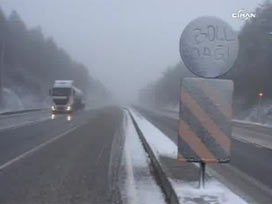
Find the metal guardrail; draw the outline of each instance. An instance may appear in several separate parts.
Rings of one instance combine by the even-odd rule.
[[[234,119],[233,118],[232,123],[235,126],[239,126],[247,128],[251,127],[249,128],[253,128],[252,127],[258,128],[267,129],[271,130],[272,129],[272,125],[265,124],[259,123],[250,122],[246,121],[241,121]]]
[[[235,119],[232,119],[232,122],[233,126],[241,126],[246,128],[250,127],[263,128],[272,129],[272,125],[255,122],[248,121]],[[178,112],[173,110],[167,109],[162,110],[170,113],[173,113],[178,115],[180,113]],[[168,117],[167,114],[166,117]]]
[[[31,112],[35,112],[43,110],[42,108],[37,108],[39,109],[31,109],[21,110],[15,111],[11,111],[0,113],[0,115],[11,115],[23,113]]]
[[[173,187],[164,171],[156,157],[148,143],[145,138],[143,134],[133,116],[129,110],[128,111],[128,112],[131,118],[135,128],[138,134],[146,152],[147,152],[151,161],[151,165],[154,171],[156,178],[160,185],[165,195],[167,201],[171,204],[180,204],[178,197]]]

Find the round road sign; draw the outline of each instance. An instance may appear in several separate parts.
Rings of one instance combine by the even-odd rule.
[[[222,20],[216,17],[210,17],[201,17],[194,20],[190,23],[186,27],[183,32],[180,39],[180,54],[183,61],[187,68],[192,72],[198,76],[209,78],[215,78],[224,74],[232,67],[238,55],[239,45],[237,33],[233,30],[231,26]]]

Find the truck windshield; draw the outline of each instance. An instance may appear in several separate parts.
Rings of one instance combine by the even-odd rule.
[[[52,91],[52,95],[55,96],[70,96],[71,94],[71,88],[53,88]]]

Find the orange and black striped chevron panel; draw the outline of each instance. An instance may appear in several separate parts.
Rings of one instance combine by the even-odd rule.
[[[210,79],[190,78],[184,78],[181,86],[180,105],[180,111],[178,133],[178,160],[186,162],[224,163],[230,161],[231,140],[230,140],[232,128],[231,129],[232,113],[233,82],[229,80]]]

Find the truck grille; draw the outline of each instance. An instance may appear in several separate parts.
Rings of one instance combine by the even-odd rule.
[[[68,103],[68,99],[55,99],[53,100],[56,105],[66,105]]]

